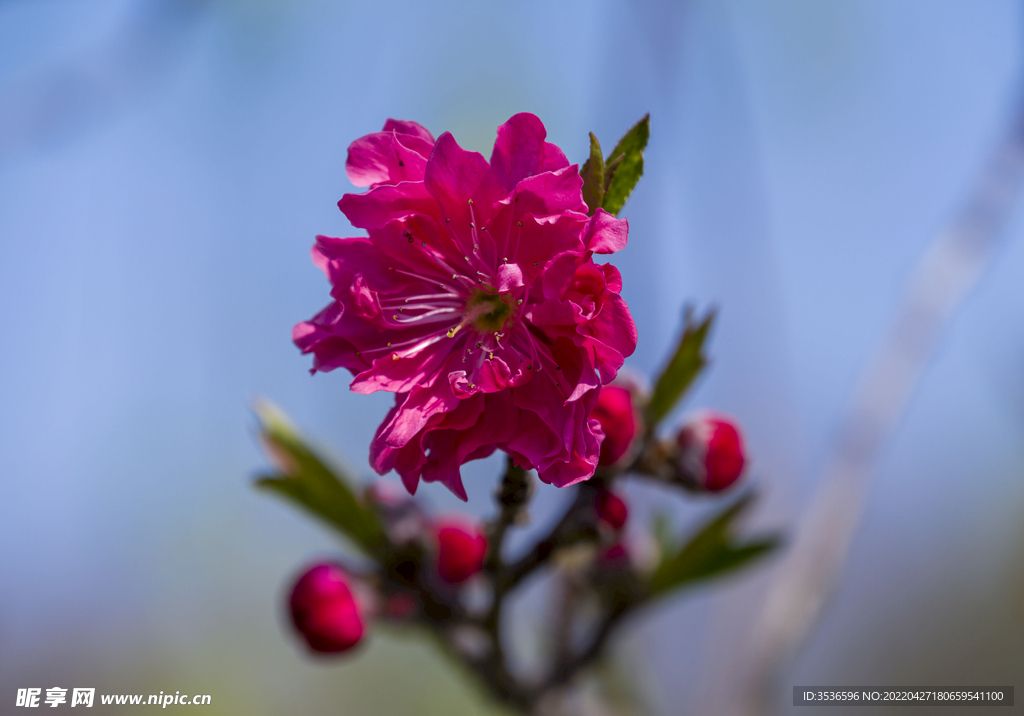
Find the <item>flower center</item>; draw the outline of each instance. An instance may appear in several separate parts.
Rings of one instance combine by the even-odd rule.
[[[479,290],[476,295],[467,303],[467,317],[470,317],[475,327],[482,332],[489,333],[501,331],[512,312],[512,308],[510,304],[511,298],[506,294],[489,294]]]
[[[479,332],[488,334],[501,332],[512,313],[513,309],[511,302],[513,298],[508,294],[494,294],[478,289],[473,296],[467,301],[463,317],[459,324],[450,329],[447,334],[449,338],[453,337],[459,330],[471,323]]]

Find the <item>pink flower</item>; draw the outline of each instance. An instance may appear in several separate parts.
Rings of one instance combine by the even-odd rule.
[[[317,239],[312,258],[332,282],[332,302],[313,319],[295,326],[292,339],[304,353],[314,353],[313,372],[345,367],[355,375],[350,387],[357,393],[395,392],[396,404],[377,431],[371,447],[371,464],[381,475],[395,468],[409,491],[415,493],[419,480],[440,481],[465,500],[459,466],[502,449],[524,468],[538,470],[541,480],[562,487],[590,478],[596,467],[603,435],[598,420],[590,418],[602,384],[611,381],[636,344],[636,328],[622,297],[619,271],[593,262],[593,253],[612,253],[626,246],[629,225],[600,209],[588,219],[578,170],[547,137],[541,121],[531,114],[518,114],[501,126],[489,164],[480,154],[463,150],[448,132],[436,140],[419,124],[388,119],[383,131],[360,138],[350,146],[346,172],[353,183],[370,190],[344,196],[338,205],[354,226],[367,230],[369,237]]]
[[[679,467],[686,479],[698,489],[713,492],[724,490],[736,482],[742,474],[745,463],[743,440],[734,420],[725,415],[704,410],[695,416],[682,427],[677,435]]]
[[[488,546],[487,539],[478,526],[456,520],[444,520],[437,524],[437,567],[439,576],[446,582],[454,584],[460,583],[477,573],[482,569]]]
[[[289,605],[293,624],[303,636],[312,651],[324,653],[333,653],[345,651],[352,648],[362,639],[365,629],[360,607],[351,591],[346,574],[339,565],[324,563],[313,566],[302,575],[293,588]]]
[[[599,465],[611,465],[619,461],[630,447],[637,432],[637,423],[630,389],[617,385],[606,385],[601,388],[597,404],[591,416],[599,421],[605,436],[600,450]]]

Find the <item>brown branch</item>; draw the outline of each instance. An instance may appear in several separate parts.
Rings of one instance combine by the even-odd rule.
[[[542,694],[569,683],[580,671],[589,666],[601,656],[615,628],[625,616],[638,606],[639,602],[617,604],[603,621],[586,647],[578,653],[559,663],[554,667],[551,673],[538,689],[538,693]]]
[[[535,543],[532,549],[506,568],[501,576],[499,584],[502,591],[511,591],[523,580],[546,563],[557,550],[587,539],[594,539],[598,536],[591,521],[585,519],[584,511],[592,502],[592,486],[583,482],[579,487],[575,499],[549,533]]]

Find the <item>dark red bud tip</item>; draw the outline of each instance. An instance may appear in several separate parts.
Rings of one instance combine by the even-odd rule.
[[[724,490],[733,485],[741,476],[746,462],[742,437],[734,420],[725,415],[707,412],[699,415],[690,421],[679,431],[678,438],[680,467],[697,481],[698,487],[713,492]]]
[[[621,530],[627,521],[628,515],[628,508],[623,500],[613,492],[603,489],[597,496],[595,502],[595,509],[598,519],[614,530]]]
[[[437,524],[437,541],[438,545],[437,566],[439,576],[448,583],[457,584],[466,580],[481,570],[487,553],[487,539],[478,527],[466,523],[450,521]]]
[[[306,641],[312,651],[323,653],[338,653],[346,651],[357,645],[364,635],[365,628],[360,608],[349,586],[348,576],[340,565],[324,563],[312,567],[299,578],[292,590],[289,606],[293,624]]]
[[[596,406],[590,415],[599,421],[604,432],[605,436],[600,448],[599,465],[610,465],[618,462],[628,450],[637,432],[637,422],[631,394],[627,388],[616,385],[606,385],[601,388]]]

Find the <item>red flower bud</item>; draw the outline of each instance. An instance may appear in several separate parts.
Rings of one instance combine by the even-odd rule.
[[[598,519],[606,524],[615,531],[622,529],[628,519],[628,509],[625,503],[618,495],[608,490],[602,490],[595,499],[595,509]]]
[[[745,462],[743,441],[735,422],[727,416],[710,412],[703,412],[684,425],[677,437],[679,448],[679,466],[687,477],[695,481],[698,488],[712,492],[724,490],[732,485],[742,474]]]
[[[302,634],[311,650],[323,653],[343,652],[353,647],[362,639],[365,629],[360,608],[348,584],[348,577],[342,567],[336,564],[324,563],[312,567],[301,576],[293,588],[290,599],[291,618],[297,630]]]
[[[438,573],[444,581],[454,584],[463,582],[482,569],[488,546],[487,539],[479,528],[472,524],[454,520],[438,522],[437,528],[438,560],[437,565]]]
[[[627,388],[617,385],[605,385],[600,390],[597,404],[591,413],[591,417],[599,420],[605,436],[600,448],[599,465],[610,465],[618,462],[628,450],[637,432],[637,422],[633,405],[631,392]]]

